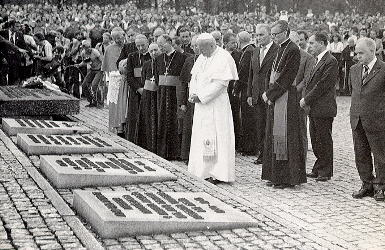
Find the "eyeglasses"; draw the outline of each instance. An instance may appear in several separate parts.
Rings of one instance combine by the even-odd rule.
[[[275,37],[280,34],[284,32],[286,32],[286,30],[281,31],[276,33],[271,33],[271,36],[274,37]]]

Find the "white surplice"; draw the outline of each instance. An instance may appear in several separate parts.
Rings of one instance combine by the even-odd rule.
[[[233,121],[231,108],[227,91],[228,84],[230,80],[238,80],[238,76],[236,66],[232,57],[228,52],[218,46],[212,56],[208,58],[200,54],[191,71],[192,76],[190,84],[189,95],[197,94],[201,102],[195,104],[192,132],[188,171],[201,178],[207,178],[211,177],[220,181],[231,182],[235,181],[235,142]],[[213,142],[210,147],[203,145],[207,142]],[[209,159],[205,158],[207,154],[215,155]]]

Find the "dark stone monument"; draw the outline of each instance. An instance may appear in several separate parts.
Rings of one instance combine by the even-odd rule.
[[[31,89],[14,86],[0,86],[0,117],[21,116],[41,116],[62,115],[77,114],[80,110],[79,99],[61,92],[44,89]]]

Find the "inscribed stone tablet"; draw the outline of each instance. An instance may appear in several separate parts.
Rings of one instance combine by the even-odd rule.
[[[20,133],[41,134],[51,135],[56,134],[79,134],[92,133],[92,130],[75,122],[45,120],[19,119],[3,118],[2,123],[3,130],[10,136],[16,135]]]
[[[86,135],[52,135],[30,134],[17,134],[17,144],[26,154],[31,155],[36,155],[51,154],[55,155],[70,154],[81,154],[104,153],[112,153],[125,152],[126,150],[125,148],[112,141],[98,136]]]
[[[172,180],[176,180],[176,176],[172,174],[168,171],[145,159],[112,158],[96,157],[87,158],[83,157],[59,156],[40,156],[40,168],[56,188],[74,188],[96,186],[111,186],[144,183],[167,181]]]
[[[183,192],[138,192],[116,191],[97,192],[77,190],[74,193],[74,207],[79,214],[89,222],[101,237],[106,238],[114,238],[132,235],[155,234],[166,234],[170,233],[203,230],[217,230],[250,227],[258,224],[251,216],[239,211],[219,200],[205,193]]]

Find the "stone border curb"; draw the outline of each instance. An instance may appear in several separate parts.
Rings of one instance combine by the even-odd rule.
[[[94,236],[86,229],[82,223],[72,210],[50,184],[39,172],[33,165],[27,156],[26,156],[18,149],[10,138],[0,129],[0,139],[3,141],[5,145],[15,157],[27,172],[30,176],[42,190],[47,197],[75,234],[84,245],[87,249],[100,250],[104,249]]]
[[[264,208],[252,203],[246,199],[242,197],[240,197],[233,193],[232,199],[237,202],[251,208],[257,212],[271,219],[285,227],[286,227],[321,245],[330,249],[336,250],[347,249],[356,249],[356,247],[348,242],[342,240],[335,237],[329,241],[314,234],[304,229],[304,228],[308,228],[310,231],[315,229],[311,224],[303,225],[303,222],[301,222],[302,226],[300,225],[291,223],[280,216],[274,213],[269,211]],[[146,155],[147,154],[155,158],[161,162],[165,164],[170,165],[181,173],[190,177],[195,180],[196,180],[195,184],[199,187],[203,188],[208,187],[212,190],[220,194],[225,196],[229,196],[230,192],[208,182],[203,181],[197,177],[188,172],[188,171],[177,165],[160,157],[152,152],[146,151]],[[111,136],[121,138],[110,132],[105,132],[73,116],[68,116],[72,119],[76,121],[81,121],[88,125],[86,126],[92,127],[95,131],[99,132],[103,132]],[[125,147],[130,147],[139,151],[143,151],[143,149],[133,143],[128,141],[123,142],[119,141],[117,143]]]

